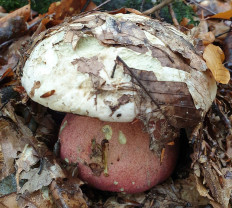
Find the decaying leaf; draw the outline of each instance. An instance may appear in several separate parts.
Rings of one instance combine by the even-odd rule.
[[[63,181],[64,180],[59,180],[53,181],[50,187],[51,192],[54,199],[55,199],[55,203],[57,207],[76,207],[87,208],[88,206],[84,198],[81,190],[79,186],[81,181],[76,178],[70,178],[70,179]]]
[[[206,197],[210,200],[214,200],[213,199],[209,194],[209,189],[208,191],[206,187],[204,187],[204,184],[203,186],[202,182],[199,177],[196,177],[196,186],[198,191],[201,196]]]
[[[8,125],[10,124],[2,119],[0,120],[0,124],[2,128],[0,131],[0,135],[2,152],[4,159],[4,166],[3,171],[4,169],[3,176],[6,176],[14,172],[14,162],[17,157],[18,159],[18,152],[22,152],[23,148],[24,148],[25,144],[21,139],[19,134],[14,130],[12,125]]]
[[[119,208],[136,207],[134,208],[143,206],[143,202],[145,201],[146,195],[144,193],[140,193],[138,194],[126,195],[118,194],[115,196],[108,198],[106,202],[104,203],[103,207],[106,208],[110,208],[115,207]]]
[[[83,183],[79,179],[75,179],[66,186],[65,187],[62,178],[68,178],[68,175],[61,168],[61,167],[48,149],[45,144],[36,140],[31,131],[23,122],[23,118],[15,114],[15,113],[10,101],[3,109],[3,115],[11,119],[8,120],[1,118],[0,129],[0,137],[2,146],[4,161],[9,161],[8,169],[12,168],[11,172],[16,171],[15,181],[15,185],[17,185],[17,206],[22,207],[28,206],[31,207],[54,207],[54,198],[56,198],[56,203],[60,205],[63,204],[78,204],[82,206],[87,207],[85,200],[79,187]],[[35,118],[38,123],[42,122],[44,124],[39,126],[35,135],[38,138],[42,137],[47,134],[49,134],[54,127],[54,123],[48,120],[51,116],[42,114],[43,111],[38,111],[43,115],[37,115]],[[11,195],[7,196],[3,195],[4,203],[0,200],[0,204],[8,204],[9,199],[15,200],[15,195]],[[51,187],[50,186],[53,182],[60,185]],[[5,176],[9,175],[7,171],[4,172]],[[74,195],[73,189],[74,185],[76,190]],[[52,196],[48,193],[53,193],[53,198]],[[11,184],[12,187],[16,188],[16,187]],[[43,119],[39,117],[43,116]],[[69,180],[71,180],[71,175]],[[46,131],[45,125],[47,129]]]
[[[13,208],[20,208],[17,204],[17,199],[16,201],[17,195],[16,193],[12,193],[12,194],[4,196],[5,197],[0,197],[0,206],[4,208],[10,208],[8,207]]]
[[[181,180],[177,180],[173,182],[171,179],[160,185],[155,186],[149,193],[145,204],[150,205],[150,207],[158,208],[161,207],[167,208],[170,207],[184,207],[188,206],[193,207],[197,207],[202,205],[206,205],[210,202],[207,198],[203,197],[198,193],[196,185],[194,176],[191,174],[188,178]]]
[[[226,95],[231,93],[227,89],[231,88],[227,85],[222,85],[219,90],[218,98],[219,98],[213,106],[206,118],[205,122],[202,127],[197,130],[198,132],[197,141],[194,142],[194,154],[192,155],[194,165],[194,173],[196,177],[197,187],[199,192],[202,196],[206,196],[210,201],[211,205],[216,208],[226,207],[230,206],[231,190],[232,183],[231,178],[231,168],[230,149],[231,141],[230,143],[231,135],[231,122],[228,117],[227,113],[231,110],[231,96]],[[225,153],[227,149],[228,154]]]
[[[18,207],[20,208],[29,207],[35,208],[39,207],[54,208],[54,204],[55,204],[49,189],[48,187],[43,187],[38,191],[31,193],[27,193],[22,196],[20,196],[18,195],[16,199]]]
[[[53,180],[54,179],[58,178],[62,178],[65,176],[64,175],[61,168],[56,164],[53,165],[49,163],[45,158],[44,160],[46,161],[40,162],[44,164],[39,168],[32,168],[28,171],[25,171],[21,172],[19,178],[20,180],[24,180],[24,178],[27,182],[18,190],[18,193],[23,193],[27,192],[31,193],[40,189],[45,186],[46,186],[50,185]],[[22,169],[20,168],[22,167],[18,166],[19,169]],[[20,157],[19,161],[21,159]],[[39,169],[42,168],[42,170]],[[19,188],[19,183],[18,186]]]
[[[204,164],[205,168],[202,170],[204,173],[204,179],[207,184],[209,187],[213,197],[211,200],[216,199],[214,200],[223,206],[221,207],[227,207],[229,203],[231,193],[232,183],[231,179],[226,179],[223,177],[221,178],[222,182],[220,180],[220,176],[218,176],[218,175],[209,163],[208,164]]]
[[[13,174],[11,174],[0,181],[0,197],[11,194],[12,193],[16,192],[16,184],[15,175]]]
[[[212,45],[214,44],[210,44],[205,48],[204,52],[203,57],[206,61],[206,63],[208,67],[211,71],[216,81],[222,83],[222,84],[226,84],[229,82],[230,78],[230,74],[228,70],[223,66],[222,62],[224,61],[225,57],[223,52],[220,47],[216,46]]]

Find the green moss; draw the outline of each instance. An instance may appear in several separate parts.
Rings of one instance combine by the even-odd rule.
[[[181,22],[184,17],[188,18],[190,20],[189,24],[192,24],[197,25],[198,23],[198,21],[194,21],[194,18],[195,14],[192,8],[184,3],[182,0],[177,0],[172,3],[173,9],[175,13],[176,17],[179,23],[180,22]],[[160,15],[166,22],[173,23],[171,16],[168,9],[168,6],[166,6],[160,10]]]
[[[28,0],[0,0],[0,5],[9,12],[22,7],[28,4]],[[41,14],[46,13],[49,7],[52,2],[56,2],[58,0],[31,0],[31,5],[33,10],[39,12]]]

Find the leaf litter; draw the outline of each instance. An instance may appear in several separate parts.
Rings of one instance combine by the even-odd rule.
[[[53,139],[54,131],[57,127],[50,113],[45,109],[41,110],[38,106],[29,101],[28,98],[18,84],[14,71],[14,75],[9,77],[3,84],[4,75],[1,77],[0,88],[2,95],[6,95],[10,92],[5,90],[7,82],[11,89],[10,94],[16,93],[18,96],[9,96],[3,101],[1,95],[1,109],[0,130],[1,146],[0,153],[1,177],[0,186],[4,185],[4,180],[8,177],[15,177],[16,184],[15,189],[12,194],[3,194],[0,198],[0,206],[11,207],[23,207],[27,206],[32,207],[51,207],[55,204],[60,207],[68,206],[87,207],[87,204],[93,206],[102,202],[103,207],[184,207],[189,206],[196,207],[210,203],[214,207],[228,207],[231,199],[232,181],[232,170],[231,166],[232,150],[231,113],[232,109],[231,92],[231,81],[226,85],[219,84],[219,87],[216,101],[206,116],[205,120],[193,133],[189,140],[193,148],[192,159],[192,168],[188,170],[192,172],[189,176],[183,179],[169,180],[162,184],[155,187],[147,193],[143,193],[136,195],[127,195],[115,194],[103,202],[100,200],[96,202],[90,197],[84,196],[80,187],[83,183],[77,178],[72,178],[67,172],[68,168],[65,169],[63,164],[61,164],[44,143],[44,141],[49,141],[48,143],[51,147],[57,139]],[[1,76],[9,69],[14,69],[14,64],[19,60],[14,58],[10,61],[10,55],[1,65]],[[39,23],[45,28],[49,27],[47,23],[56,24],[53,19]],[[216,18],[227,18],[228,13],[220,13]],[[47,129],[42,116],[46,116],[46,122],[51,124]],[[111,37],[106,43],[114,43],[114,37]],[[24,110],[27,115],[22,115],[18,109]],[[199,66],[205,71],[205,67],[199,61]],[[54,13],[55,9],[51,8],[50,13]],[[78,41],[73,37],[71,41]],[[56,13],[60,12],[58,6]],[[178,51],[178,47],[172,49]],[[17,45],[17,50],[21,50]],[[185,54],[185,58],[190,57]],[[82,7],[84,1],[81,1]],[[42,142],[37,139],[44,140]],[[14,82],[9,84],[13,80]]]

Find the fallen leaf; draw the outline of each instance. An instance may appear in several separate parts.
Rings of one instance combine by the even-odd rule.
[[[82,191],[81,190],[79,186],[82,182],[79,179],[75,178],[70,178],[67,180],[60,180],[58,179],[53,181],[50,187],[51,192],[57,206],[58,207],[77,207],[86,208],[88,207],[86,201],[83,197]]]
[[[229,30],[230,30],[230,28],[228,24],[225,23],[227,22],[223,20],[219,21],[217,20],[219,19],[211,19],[207,20],[209,31],[213,32],[214,36],[215,34],[216,39],[223,40],[225,39],[227,35]]]
[[[204,58],[208,67],[211,71],[216,81],[222,83],[222,84],[226,84],[229,82],[230,78],[230,74],[228,70],[223,66],[222,62],[224,61],[225,57],[223,52],[220,47],[216,46],[212,44],[209,44],[205,49],[203,54],[203,58]]]
[[[12,194],[1,197],[0,198],[0,207],[5,208],[20,208],[17,204],[17,199],[16,201],[17,196],[16,193],[12,193]]]
[[[231,5],[230,1],[211,0],[200,0],[196,1],[201,3],[199,3],[201,7],[198,7],[197,15],[202,15],[202,10],[203,12],[205,17],[210,15],[219,13],[224,12],[225,12],[230,9],[231,9]]]
[[[2,119],[1,121],[0,119],[0,126],[4,128],[0,129],[0,137],[1,143],[2,153],[4,157],[4,171],[3,175],[6,176],[14,172],[14,159],[18,157],[17,153],[22,151],[25,145],[22,141],[20,137],[20,136],[10,124],[9,126],[9,123]]]
[[[13,174],[11,174],[0,181],[0,197],[11,194],[11,193],[16,192],[16,187],[17,189],[16,184],[15,175]]]
[[[6,22],[11,19],[17,16],[19,16],[23,17],[25,22],[29,19],[30,15],[30,4],[27,4],[29,5],[25,5],[24,7],[18,9],[2,18],[0,18],[0,26],[1,26]]]
[[[40,174],[40,168],[31,168],[28,172],[24,171],[20,174],[20,180],[22,180],[26,179],[27,182],[18,190],[18,192],[23,194],[23,193],[27,192],[31,193],[40,189],[45,186],[47,186],[56,178],[62,177],[62,173],[63,175],[61,168],[57,165],[51,165],[48,161],[44,159],[45,161],[43,167],[42,166],[43,169]],[[18,186],[19,188],[19,183]]]
[[[13,70],[11,69],[13,68],[8,68],[1,77],[0,80],[0,84],[2,82],[4,78],[8,77],[12,77],[14,74]]]
[[[232,32],[229,32],[227,35],[227,36],[224,41],[223,46],[224,51],[225,55],[225,66],[231,70],[232,70]]]
[[[27,193],[22,196],[17,195],[17,200],[16,200],[18,207],[23,208],[27,208],[25,207],[32,208],[52,208],[56,207],[54,205],[55,203],[50,192],[48,187],[44,187],[39,190],[33,193]]]
[[[20,37],[20,36],[24,35],[27,30],[27,26],[25,21],[22,17],[18,16],[17,16],[10,19],[5,22],[4,27],[0,27],[0,44],[4,44],[3,43],[14,38]]]
[[[211,200],[213,200],[213,199],[209,194],[208,192],[210,191],[206,189],[202,183],[202,182],[199,177],[196,177],[196,186],[198,191],[201,196],[206,197]]]
[[[164,208],[171,207],[184,207],[188,204],[192,207],[198,207],[202,205],[206,205],[210,202],[209,201],[206,197],[202,197],[198,192],[196,183],[193,174],[190,174],[189,177],[182,180],[180,179],[173,181],[170,179],[163,183],[152,188],[147,197],[146,201],[148,201],[148,206],[143,206],[146,207],[150,207],[155,208],[166,207]]]
[[[230,19],[232,16],[232,9],[228,10],[229,11],[219,13],[212,16],[210,16],[210,18],[225,19],[230,20]]]
[[[91,1],[90,0],[89,4],[87,0],[81,0],[77,1],[73,0],[60,0],[62,1],[52,3],[49,8],[48,13],[49,14],[54,14],[53,18],[58,20],[62,20],[65,18],[63,17],[72,16],[73,14],[77,14],[79,13],[83,10],[85,11],[89,11],[95,8],[97,6]]]
[[[213,33],[211,31],[203,34],[201,34],[197,37],[202,40],[204,45],[207,45],[214,42],[215,41],[215,37]]]

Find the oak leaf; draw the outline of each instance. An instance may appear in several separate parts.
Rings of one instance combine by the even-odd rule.
[[[222,63],[224,61],[225,57],[223,52],[220,47],[216,46],[212,44],[209,44],[205,49],[203,54],[203,58],[205,59],[207,66],[211,71],[216,81],[223,84],[227,84],[229,82],[230,78],[230,74],[228,70],[226,69]]]

